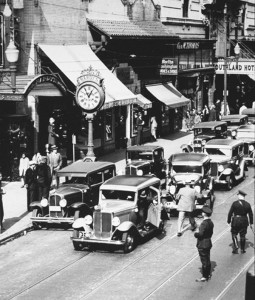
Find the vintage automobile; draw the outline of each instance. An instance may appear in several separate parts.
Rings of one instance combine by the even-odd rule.
[[[130,252],[136,247],[139,242],[143,241],[146,237],[150,237],[154,234],[163,231],[164,223],[161,219],[161,213],[162,205],[160,199],[160,182],[159,178],[150,176],[142,176],[120,175],[109,180],[101,185],[98,206],[94,209],[93,217],[89,214],[82,218],[77,219],[73,224],[73,236],[72,238],[74,249],[81,250],[85,248],[92,249],[99,248],[108,249],[112,251],[117,250],[122,250],[126,253]],[[146,230],[139,227],[139,207],[138,205],[139,197],[142,191],[146,191],[147,197],[146,201],[154,201],[148,206],[147,215],[147,221],[150,227]]]
[[[75,219],[88,214],[92,214],[94,206],[98,203],[99,189],[102,183],[116,175],[116,167],[114,163],[101,161],[95,162],[85,162],[79,160],[63,168],[56,173],[62,183],[55,189],[50,191],[49,199],[43,199],[40,201],[32,202],[30,206],[32,209],[32,215],[31,219],[34,226],[37,229],[50,224],[57,223],[68,225],[72,224]]]
[[[255,124],[248,124],[240,126],[237,130],[237,134],[236,138],[243,141],[244,143],[244,159],[249,163],[247,164],[251,164],[255,165]]]
[[[242,140],[226,139],[215,139],[208,142],[205,146],[205,152],[210,156],[211,160],[211,175],[214,179],[215,184],[225,186],[230,191],[236,183],[240,180],[245,179],[245,172],[247,168],[244,157],[244,144]]]
[[[168,186],[167,190],[169,196],[166,204],[169,212],[177,208],[178,202],[179,200],[177,196],[179,189],[183,186],[183,182],[187,183],[191,183],[194,187],[198,194],[195,204],[196,204],[196,209],[201,209],[205,205],[210,206],[208,207],[213,208],[213,204],[215,199],[214,194],[214,181],[210,174],[210,160],[209,156],[203,153],[177,153],[170,156],[169,161],[169,173]]]
[[[248,122],[252,124],[255,124],[255,108],[246,108],[248,109],[244,109],[242,112],[243,115],[247,115],[248,117]]]
[[[152,172],[152,164],[148,161],[134,161],[132,162],[127,164],[125,168],[125,174],[128,175],[153,175]],[[123,175],[122,173],[121,175]]]
[[[151,167],[146,169],[159,178],[164,180],[166,176],[166,161],[164,158],[164,148],[160,146],[152,145],[144,145],[142,146],[132,146],[127,148],[126,153],[126,170],[131,169],[135,164],[136,168],[137,168],[139,164],[142,165],[146,162],[150,163]]]
[[[241,125],[244,125],[248,123],[248,116],[246,115],[241,115],[235,114],[231,115],[221,116],[221,121],[227,122],[227,130],[228,138],[232,138],[234,139],[236,138],[237,130]]]
[[[222,138],[223,139],[227,138],[227,124],[226,122],[218,121],[212,121],[208,122],[202,122],[198,124],[195,125],[193,129],[194,135],[194,136],[193,140],[190,145],[185,144],[181,146],[182,153],[183,152],[203,152],[204,146],[209,140]]]

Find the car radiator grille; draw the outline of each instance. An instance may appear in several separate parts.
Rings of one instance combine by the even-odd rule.
[[[93,216],[94,222],[94,233],[96,238],[98,238],[107,239],[111,237],[112,229],[112,214],[110,213],[99,212],[95,211]]]
[[[51,195],[49,201],[49,213],[50,217],[55,217],[55,218],[59,217],[63,217],[63,213],[62,209],[59,211],[51,210],[51,207],[54,206],[58,206],[60,207],[59,203],[61,199],[62,198],[58,195]]]
[[[211,176],[217,176],[218,172],[218,164],[216,163],[211,163]]]
[[[125,171],[126,175],[136,175],[137,171],[136,173],[136,168],[128,167],[126,167],[126,173]]]
[[[61,197],[58,195],[51,195],[49,201],[49,205],[52,206],[59,206],[59,201],[60,203]]]

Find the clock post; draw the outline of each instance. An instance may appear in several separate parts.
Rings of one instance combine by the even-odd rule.
[[[93,134],[93,122],[94,116],[98,110],[102,107],[105,101],[105,88],[103,83],[104,79],[100,75],[99,71],[95,70],[91,66],[83,71],[82,71],[80,75],[77,80],[76,98],[76,102],[82,109],[86,115],[86,119],[88,122],[88,136],[87,149],[87,153],[83,161],[95,161],[96,157],[94,153]]]

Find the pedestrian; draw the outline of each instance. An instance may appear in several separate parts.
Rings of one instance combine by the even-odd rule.
[[[151,118],[151,133],[152,141],[157,141],[157,128],[158,124],[157,123],[156,118],[157,117],[153,116]]]
[[[4,229],[3,226],[4,213],[4,209],[2,199],[2,195],[6,193],[5,192],[3,188],[2,187],[2,174],[0,171],[0,235]]]
[[[138,228],[141,229],[146,229],[146,222],[148,211],[148,206],[153,202],[149,200],[147,194],[145,190],[142,190],[138,197],[138,203],[137,201],[138,211],[138,222],[139,220]]]
[[[140,112],[138,113],[137,124],[137,145],[141,145],[142,144],[143,136],[143,127],[145,123],[142,117],[142,113]]]
[[[26,153],[22,153],[19,164],[19,175],[21,179],[22,184],[21,187],[22,189],[24,186],[24,179],[27,168],[28,170],[29,164],[29,159],[26,155]]]
[[[36,162],[32,160],[29,163],[29,167],[26,171],[25,176],[25,186],[27,189],[27,211],[30,211],[30,204],[33,202],[37,201],[38,198],[37,195],[38,190],[37,179]]]
[[[51,145],[55,145],[57,144],[57,140],[55,139],[59,138],[59,136],[56,132],[55,123],[55,119],[51,117],[49,120],[48,131],[48,143],[51,147]]]
[[[213,211],[207,206],[203,206],[202,211],[203,220],[199,227],[199,229],[197,233],[196,231],[194,235],[196,239],[197,237],[197,247],[200,258],[202,265],[202,278],[195,280],[203,282],[206,281],[211,278],[211,270],[210,251],[212,247],[211,236],[212,238],[214,225],[210,217]]]
[[[32,158],[32,159],[35,163],[36,164],[38,165],[40,162],[42,156],[40,152],[38,150],[37,153],[34,154]]]
[[[125,139],[126,135],[125,130],[125,120],[123,115],[121,115],[119,119],[116,123],[116,149],[123,148],[125,148]]]
[[[240,104],[239,103],[239,99],[236,99],[234,106],[234,110],[233,108],[234,114],[239,114]]]
[[[55,145],[54,144],[51,148],[52,151],[51,152],[48,156],[48,164],[50,167],[51,171],[52,181],[56,180],[56,184],[58,187],[58,178],[56,175],[58,170],[60,170],[62,166],[62,156],[58,151],[58,147]]]
[[[185,120],[186,126],[186,130],[189,131],[191,130],[190,121],[190,112],[191,111],[187,110]]]
[[[243,111],[243,110],[247,109],[247,105],[246,107],[245,102],[243,102],[242,105],[239,110],[239,114],[241,115]]]
[[[194,125],[199,124],[201,121],[201,112],[195,112],[194,123]]]
[[[233,243],[233,249],[232,253],[237,254],[238,252],[238,247],[239,249],[237,236],[239,233],[240,237],[240,241],[241,253],[245,253],[245,239],[249,223],[252,230],[253,220],[253,213],[251,207],[251,206],[245,199],[246,193],[239,189],[238,194],[238,200],[234,201],[232,204],[228,214],[227,223],[230,224],[231,222],[231,231]],[[249,222],[248,219],[248,215],[249,217]]]
[[[188,216],[190,224],[191,224],[191,230],[193,231],[196,229],[197,225],[194,218],[195,202],[195,200],[198,195],[198,194],[192,185],[194,184],[191,182],[187,182],[183,181],[183,187],[181,187],[177,195],[177,199],[179,200],[177,208],[178,212],[179,210],[178,221],[178,230],[177,235],[179,238],[182,234],[182,229],[184,220],[186,215]]]
[[[51,172],[50,168],[47,164],[47,158],[46,156],[42,156],[40,163],[37,167],[37,171],[36,176],[37,174],[38,193],[38,200],[41,201],[43,197],[44,198],[48,198],[51,184],[51,180],[52,180],[51,176]]]
[[[217,101],[215,103],[216,119],[218,121],[219,121],[221,117],[220,118],[221,114],[221,103],[220,99],[217,99]]]
[[[225,104],[224,100],[221,104],[221,107],[220,116],[229,115],[230,115],[230,111],[229,106],[227,101],[225,106],[224,102]],[[226,106],[226,110],[225,112],[225,108]]]
[[[202,111],[202,120],[203,122],[207,122],[209,117],[209,110],[207,105],[204,105],[204,107]]]
[[[195,123],[194,122],[195,117],[196,113],[196,110],[193,108],[190,113],[190,129],[192,130],[194,126]]]
[[[216,121],[216,113],[215,106],[216,105],[212,104],[209,111],[208,121]]]

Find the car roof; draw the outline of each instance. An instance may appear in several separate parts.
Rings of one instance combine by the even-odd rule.
[[[205,144],[205,148],[207,148],[207,146],[223,146],[230,147],[228,146],[232,147],[239,144],[243,144],[244,143],[240,140],[230,139],[214,139],[209,141]]]
[[[127,151],[149,151],[147,152],[151,151],[151,152],[158,149],[163,149],[163,147],[155,145],[133,145],[135,146],[131,146],[127,148]]]
[[[255,129],[255,124],[244,124],[246,125],[242,125],[237,129],[240,130],[250,130],[254,131]]]
[[[249,114],[254,115],[255,115],[255,108],[246,108],[248,109],[244,109],[242,112],[243,115],[251,115]]]
[[[99,171],[112,166],[115,168],[115,164],[111,162],[100,161],[90,162],[85,162],[81,160],[79,160],[59,170],[58,173],[59,176],[66,176],[63,174],[69,174],[69,176],[75,176],[79,177],[80,176],[84,176],[84,175],[95,171]]]
[[[202,163],[210,159],[208,155],[204,153],[176,153],[172,155],[171,155],[169,159],[170,162],[174,164],[175,163],[182,163],[184,164],[188,162],[186,161],[191,162]]]
[[[241,119],[243,119],[249,116],[246,115],[234,114],[232,115],[230,115],[222,116],[221,120],[224,121],[224,120],[227,121],[232,121],[230,120],[235,121]]]
[[[203,128],[210,128],[212,129],[217,126],[223,125],[227,125],[227,123],[226,122],[218,121],[211,121],[207,122],[201,122],[195,125],[194,128],[194,129]]]
[[[149,175],[140,176],[132,175],[119,175],[111,178],[101,185],[100,189],[107,189],[120,190],[124,188],[127,188],[131,190],[129,191],[136,191],[136,190],[145,188],[151,185],[153,185],[159,183],[160,185],[160,179],[156,177],[153,177]]]

